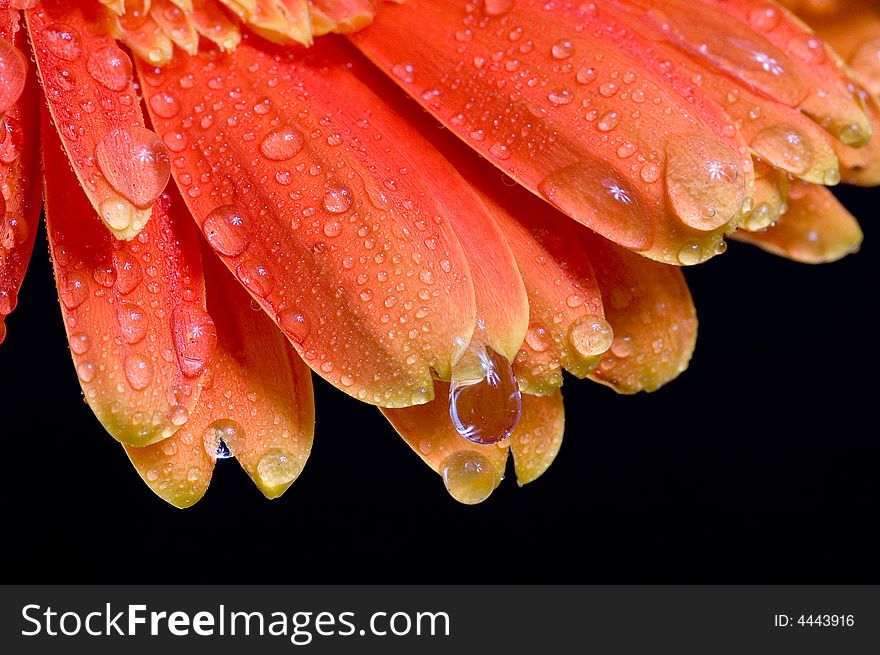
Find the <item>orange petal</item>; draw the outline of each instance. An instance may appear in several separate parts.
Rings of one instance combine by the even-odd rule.
[[[186,52],[192,55],[198,51],[199,35],[195,27],[183,9],[169,0],[151,0],[151,16],[169,39]]]
[[[595,368],[601,356],[611,346],[612,330],[605,320],[601,294],[591,265],[589,252],[582,245],[579,234],[584,229],[542,201],[521,189],[508,187],[502,182],[493,184],[489,175],[474,165],[469,178],[477,183],[515,255],[528,295],[530,324],[523,346],[516,357],[514,369],[522,391],[532,394],[552,394],[562,383],[562,368],[582,379]]]
[[[797,3],[789,1],[783,3],[799,13],[804,20],[847,61],[855,77],[875,95],[880,94],[880,31],[880,17],[874,0],[853,0]]]
[[[818,186],[799,183],[792,186],[788,199],[788,210],[775,225],[762,232],[746,233],[734,233],[734,238],[757,246],[772,253],[805,263],[816,264],[832,262],[858,250],[863,239],[862,231],[854,218],[836,199],[828,189]]]
[[[702,76],[702,88],[713,95],[743,135],[754,153],[769,164],[807,181],[818,184],[838,184],[840,177],[838,163],[834,148],[827,132],[799,111],[772,100],[752,93],[729,78],[695,67],[694,74]]]
[[[32,72],[28,72],[28,61],[21,48],[25,47],[24,33],[19,29],[19,13],[8,10],[0,10],[0,74],[4,78],[0,92],[0,344],[4,340],[6,332],[5,318],[16,306],[18,293],[30,258],[37,230],[41,206],[41,191],[38,149],[32,145],[38,141],[38,113],[37,86]]]
[[[237,460],[267,498],[279,498],[300,474],[311,450],[315,419],[314,404],[310,371],[268,317],[252,309],[250,297],[211,254],[206,254],[206,262],[209,308],[216,318],[219,344],[217,355],[211,369],[210,382],[199,404],[207,404],[206,418],[210,421],[233,421],[236,426],[237,444],[227,443]]]
[[[654,23],[656,37],[665,39],[695,59],[737,80],[757,94],[803,111],[844,143],[854,145],[866,143],[871,135],[870,123],[852,94],[849,81],[844,74],[836,55],[791,14],[762,0],[665,0],[660,7],[649,0],[626,0],[627,4],[640,7],[644,13],[645,24]]]
[[[365,27],[372,22],[375,14],[375,8],[372,0],[310,0],[310,11],[313,29],[316,35],[322,35],[330,32],[343,33],[349,33],[357,31]]]
[[[517,481],[520,486],[536,480],[549,468],[561,447],[565,421],[563,399],[560,391],[556,390],[552,395],[540,397],[528,395],[523,395],[522,414],[520,422],[510,438],[510,447],[514,461]]]
[[[448,406],[449,384],[436,382],[435,400],[423,405],[401,409],[382,409],[383,413],[398,433],[425,463],[442,476],[448,491],[458,501],[465,504],[476,504],[485,500],[503,479],[508,453],[508,445],[478,445],[462,437],[455,429],[450,419]]]
[[[193,11],[189,15],[189,19],[199,34],[218,45],[222,50],[233,51],[241,41],[241,34],[237,25],[211,0],[193,0]]]
[[[250,294],[279,324],[312,369],[343,390],[367,402],[387,406],[404,406],[428,401],[433,393],[432,371],[445,380],[474,330],[475,302],[469,268],[449,220],[451,214],[467,217],[486,211],[445,162],[369,88],[376,77],[326,39],[301,57],[264,45],[262,50],[245,42],[231,55],[202,53],[197,57],[178,57],[171,68],[142,71],[143,89],[156,127],[174,154],[175,178],[210,243],[238,278],[248,280]]]
[[[754,206],[743,222],[742,229],[749,231],[757,231],[765,229],[777,220],[783,214],[787,211],[787,199],[791,184],[789,177],[785,172],[778,170],[759,162],[756,166],[756,178]]]
[[[253,4],[253,9],[246,12],[245,20],[252,29],[265,38],[276,43],[283,44],[294,42],[308,46],[313,43],[312,28],[308,0],[261,0]]]
[[[170,37],[147,9],[151,5],[151,0],[136,0],[128,3],[136,6],[127,6],[125,13],[117,18],[119,36],[137,56],[155,65],[164,65],[169,62],[173,52],[173,44]]]
[[[863,100],[865,109],[874,128],[872,138],[868,144],[859,148],[849,147],[839,143],[834,144],[841,166],[841,175],[844,183],[865,186],[874,186],[880,184],[880,107],[877,97],[869,95],[864,91],[859,90],[859,94]]]
[[[414,0],[386,10],[372,26],[350,37],[355,44],[457,135],[524,186],[541,195],[579,221],[620,244],[658,259],[674,262],[682,245],[697,240],[708,257],[724,232],[737,223],[742,204],[751,191],[751,163],[740,136],[730,132],[727,119],[719,107],[657,51],[650,41],[633,34],[620,38],[604,5],[549,3],[531,0],[482,7],[482,14],[442,0]],[[413,25],[419,25],[420,48],[410,48]]]
[[[129,242],[117,241],[102,226],[64,158],[58,157],[60,142],[45,110],[41,129],[48,236],[65,325],[73,357],[86,400],[109,433],[117,440],[134,445],[146,445],[171,436],[187,419],[195,405],[199,391],[199,379],[212,354],[216,339],[213,324],[205,310],[198,237],[181,203],[167,195],[154,205],[152,220],[140,235]]]
[[[205,419],[210,392],[205,390],[202,394],[202,402],[197,405],[189,421],[173,435],[160,443],[141,447],[135,447],[123,444],[125,451],[139,475],[155,494],[175,507],[182,508],[190,507],[203,497],[209,487],[214,467],[215,460],[208,455],[203,444],[202,432],[210,421]]]
[[[153,203],[163,190],[169,176],[169,163],[164,147],[144,125],[138,97],[133,87],[131,61],[110,36],[95,29],[105,11],[98,3],[71,3],[58,0],[40,0],[34,9],[25,13],[44,93],[65,150],[80,182],[94,208],[117,237],[127,239],[135,237],[150,217]]]
[[[613,328],[614,340],[610,350],[604,355],[598,367],[589,377],[594,380],[612,387],[621,394],[655,390],[676,377],[687,367],[695,345],[697,323],[696,314],[687,285],[679,268],[653,262],[615,246],[601,238],[584,231],[582,236],[602,292],[606,318]],[[694,260],[700,259],[699,253],[694,253]]]

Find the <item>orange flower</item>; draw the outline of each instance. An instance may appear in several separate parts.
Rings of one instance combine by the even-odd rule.
[[[459,502],[479,503],[500,483],[510,450],[520,484],[545,472],[559,449],[563,431],[562,370],[606,384],[623,393],[654,390],[684,371],[694,347],[697,318],[679,265],[697,264],[723,251],[727,235],[803,262],[830,262],[858,248],[862,232],[825,186],[880,182],[874,60],[857,47],[850,71],[826,45],[779,5],[753,0],[627,0],[598,4],[516,0],[415,0],[379,9],[369,0],[16,0],[0,4],[0,172],[3,224],[0,258],[0,340],[33,247],[42,191],[51,254],[70,348],[86,401],[153,491],[176,506],[189,506],[205,494],[216,459],[234,456],[267,497],[279,497],[300,474],[311,447],[315,415],[309,369],[354,397],[377,406]],[[448,129],[440,132],[393,82]]]

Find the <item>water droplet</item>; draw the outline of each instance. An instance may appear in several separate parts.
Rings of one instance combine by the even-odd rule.
[[[119,307],[118,314],[118,321],[122,335],[126,342],[131,345],[136,344],[143,340],[146,336],[148,331],[148,323],[146,311],[136,304],[128,303],[124,303]]]
[[[169,179],[171,167],[166,147],[155,133],[145,128],[134,126],[128,128],[114,128],[98,142],[95,153],[98,166],[111,186],[122,196],[138,207],[146,207],[152,204],[163,191]]]
[[[160,92],[155,94],[150,98],[149,103],[150,107],[157,116],[168,119],[172,118],[179,113],[180,107],[178,100],[173,96],[166,92]]]
[[[620,121],[620,114],[616,111],[611,110],[604,113],[599,117],[596,126],[599,131],[606,132],[610,131],[616,128]]]
[[[392,68],[392,72],[395,77],[406,83],[412,83],[414,80],[414,75],[415,71],[414,66],[410,63],[397,63]]]
[[[806,139],[792,126],[784,124],[777,124],[760,131],[753,139],[750,146],[757,154],[775,166],[796,175],[801,175],[809,169],[813,160],[812,151]]]
[[[573,100],[573,96],[566,88],[561,90],[551,91],[547,97],[550,102],[557,106],[560,106],[570,104]]]
[[[267,296],[274,286],[274,281],[266,266],[260,263],[253,261],[241,262],[237,268],[236,273],[239,279],[246,288],[259,297],[264,298]]]
[[[188,377],[198,377],[212,358],[217,342],[217,335],[215,325],[209,315],[202,308],[189,304],[182,304],[175,309],[172,315],[172,332],[178,363],[184,375]]]
[[[511,156],[511,152],[508,146],[504,144],[500,143],[496,143],[491,146],[489,151],[492,156],[500,160],[508,160]]]
[[[302,136],[298,131],[291,127],[282,127],[274,130],[268,133],[260,143],[260,150],[264,157],[273,161],[284,161],[290,159],[300,152],[304,144],[304,140]]]
[[[303,468],[303,462],[287,451],[280,448],[272,448],[263,453],[257,465],[258,476],[265,487],[272,488],[290,484],[299,476]]]
[[[69,311],[80,306],[88,298],[89,288],[85,278],[79,273],[73,272],[66,275],[62,283],[60,292],[61,300]]]
[[[27,70],[27,60],[23,53],[5,39],[0,39],[0,89],[0,116],[2,116],[14,105],[21,95],[25,86]]]
[[[596,78],[596,72],[594,68],[585,67],[578,70],[576,74],[576,80],[580,83],[585,85],[594,82]]]
[[[531,326],[526,334],[525,340],[529,347],[536,352],[544,352],[549,346],[549,336],[546,329],[541,326]]]
[[[309,320],[306,316],[291,309],[286,309],[281,311],[278,317],[278,323],[291,340],[298,344],[303,343],[310,333],[311,328],[311,324]]]
[[[208,425],[202,434],[204,448],[207,454],[214,459],[227,459],[235,456],[236,452],[240,451],[244,446],[245,432],[241,425],[231,419],[219,419]]]
[[[470,450],[457,452],[444,459],[439,468],[447,490],[454,499],[464,504],[471,505],[481,503],[490,496],[498,482],[497,476],[488,459],[480,453]]]
[[[116,46],[112,45],[101,48],[91,53],[87,61],[87,70],[94,79],[104,86],[112,90],[119,91],[126,89],[132,80],[132,63],[126,53]]]
[[[514,0],[485,0],[484,5],[484,12],[486,16],[499,16],[508,13],[512,8],[514,4]]]
[[[346,186],[336,186],[325,189],[323,200],[323,204],[326,210],[335,213],[343,213],[351,207],[352,201],[351,191]]]
[[[138,353],[133,353],[126,357],[124,363],[124,368],[126,379],[132,388],[139,391],[144,389],[149,386],[153,378],[153,367],[149,360],[144,356]]]
[[[97,373],[97,368],[91,363],[85,362],[79,364],[77,367],[77,373],[82,382],[87,383],[93,381]]]
[[[223,205],[216,208],[209,213],[202,225],[202,229],[210,245],[220,254],[231,257],[236,257],[242,254],[248,246],[250,241],[249,230],[249,222],[244,211],[236,205]]]
[[[128,230],[131,226],[134,216],[135,209],[129,201],[119,196],[112,195],[106,198],[101,202],[99,207],[101,215],[106,224],[113,230],[117,232],[122,232]]]
[[[117,273],[116,282],[116,286],[121,294],[126,295],[135,290],[143,279],[143,273],[140,265],[137,260],[125,251],[117,251],[114,255],[114,265]]]
[[[745,195],[744,181],[739,174],[739,167],[726,145],[720,142],[694,135],[680,135],[669,138],[666,145],[667,164],[666,169],[666,189],[668,201],[679,220],[689,227],[703,231],[712,231],[726,224],[739,214]]]
[[[691,242],[682,246],[678,253],[678,259],[681,264],[685,266],[691,266],[701,263],[704,259],[704,252],[702,247],[699,243]]]
[[[479,444],[497,443],[511,434],[519,421],[521,413],[521,394],[510,363],[501,355],[481,344],[477,343],[471,345],[453,369],[453,380],[450,386],[449,411],[455,429],[465,438]]]
[[[603,354],[609,350],[613,342],[613,331],[611,326],[602,316],[587,314],[574,321],[569,328],[568,339],[570,345],[583,359],[590,359]]]
[[[78,33],[72,28],[63,24],[52,24],[44,29],[41,35],[47,48],[54,56],[67,61],[72,61],[78,58],[81,53],[80,39]]]
[[[551,48],[551,53],[554,58],[562,60],[571,57],[574,51],[574,47],[572,43],[569,39],[564,38],[556,41]]]
[[[81,333],[76,333],[71,335],[69,341],[72,352],[78,355],[84,355],[90,348],[90,340],[87,334]]]
[[[338,221],[333,220],[328,222],[324,224],[323,229],[325,236],[332,238],[337,236],[341,233],[342,229],[342,224]]]
[[[637,190],[619,178],[617,173],[601,161],[582,161],[556,171],[540,182],[537,188],[543,197],[582,223],[621,244],[634,249],[643,249],[650,244],[653,227],[647,216],[646,204]]]

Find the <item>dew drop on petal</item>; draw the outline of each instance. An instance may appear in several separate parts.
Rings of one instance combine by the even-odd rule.
[[[311,325],[309,319],[304,315],[292,309],[283,309],[278,316],[278,323],[291,340],[298,344],[303,343],[310,333],[311,329]]]
[[[680,264],[684,266],[692,266],[703,262],[705,258],[703,249],[701,245],[695,242],[690,242],[682,246],[678,253],[678,259]]]
[[[147,314],[140,306],[130,303],[123,303],[118,310],[118,320],[121,332],[126,343],[133,345],[139,343],[147,336],[148,326]]]
[[[244,211],[236,205],[222,205],[211,211],[205,219],[202,225],[202,229],[209,243],[215,251],[223,255],[233,257],[241,255],[249,245],[248,220]]]
[[[174,117],[179,113],[180,107],[178,100],[172,95],[166,92],[159,92],[150,97],[149,104],[154,113],[160,117],[168,119]]]
[[[172,331],[175,350],[177,354],[178,363],[184,375],[188,377],[198,377],[212,358],[217,342],[216,328],[210,316],[202,308],[189,304],[183,304],[176,308],[172,315]]]
[[[171,167],[167,149],[159,137],[153,132],[145,128],[133,126],[126,128],[114,128],[99,141],[95,153],[98,166],[110,185],[122,196],[138,207],[147,207],[155,201],[165,188],[169,178]]]
[[[569,344],[581,357],[588,359],[599,356],[609,350],[613,342],[613,331],[611,326],[602,316],[587,314],[576,319],[569,328],[568,337]]]
[[[454,453],[443,460],[439,467],[446,489],[453,498],[461,503],[469,505],[481,503],[490,496],[498,482],[497,476],[490,462],[483,454],[470,450],[465,450]]]
[[[667,164],[665,173],[667,199],[676,216],[688,227],[703,231],[712,231],[730,222],[740,212],[745,196],[745,184],[737,163],[727,146],[720,142],[693,135],[689,136],[678,135],[668,138],[666,145]]]
[[[291,127],[283,127],[269,132],[260,144],[260,152],[268,159],[274,161],[283,161],[291,158],[300,152],[303,146],[304,140],[301,134],[295,129]]]
[[[267,267],[260,263],[253,261],[244,261],[236,269],[236,275],[244,286],[250,291],[257,296],[263,298],[267,296],[274,286],[274,281]]]
[[[143,271],[138,261],[125,251],[117,251],[114,255],[114,263],[117,273],[116,286],[121,294],[126,295],[135,290],[139,285],[143,278]]]
[[[119,196],[111,195],[101,202],[99,207],[100,213],[105,223],[113,230],[118,232],[122,232],[130,228],[134,217],[135,209],[129,201]]]
[[[775,166],[793,174],[798,175],[805,173],[813,163],[813,157],[810,147],[805,138],[792,127],[784,124],[777,124],[760,131],[752,140],[750,146],[757,154]]]
[[[91,345],[90,338],[85,333],[75,333],[70,336],[69,340],[71,351],[78,355],[83,355],[90,349]]]
[[[133,389],[140,391],[148,387],[153,379],[153,367],[149,360],[144,356],[138,353],[133,353],[126,357],[124,363],[125,378]]]
[[[25,85],[27,69],[27,60],[22,52],[5,39],[0,39],[0,116],[6,113],[20,97]]]
[[[204,448],[207,454],[213,459],[227,459],[235,456],[236,452],[240,451],[244,445],[245,432],[241,425],[231,419],[220,419],[213,422],[206,427],[202,435]]]
[[[465,438],[479,444],[494,444],[511,435],[521,416],[521,393],[511,365],[503,356],[481,344],[472,344],[453,369],[449,400],[449,414],[456,431]]]
[[[484,5],[484,12],[486,16],[499,16],[510,12],[514,4],[514,0],[485,0]]]
[[[87,69],[89,73],[97,82],[114,91],[120,91],[126,88],[132,80],[132,63],[126,53],[114,45],[99,49],[91,53],[87,61]]]
[[[303,462],[284,449],[278,448],[272,448],[263,453],[257,465],[257,472],[261,482],[268,488],[278,487],[292,483],[301,474],[303,467]]]
[[[327,188],[324,193],[323,204],[326,210],[332,213],[343,213],[351,207],[352,203],[352,198],[350,189],[341,185]]]
[[[52,24],[45,28],[42,33],[43,40],[49,52],[60,59],[68,61],[74,61],[81,55],[81,47],[80,38],[77,32],[72,28],[63,24]]]

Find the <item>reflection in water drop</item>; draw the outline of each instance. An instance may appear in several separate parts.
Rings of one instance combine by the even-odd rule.
[[[521,413],[521,393],[511,365],[504,357],[480,343],[471,345],[453,369],[453,379],[450,386],[449,413],[456,431],[465,438],[479,444],[494,444],[511,435],[519,420]]]

